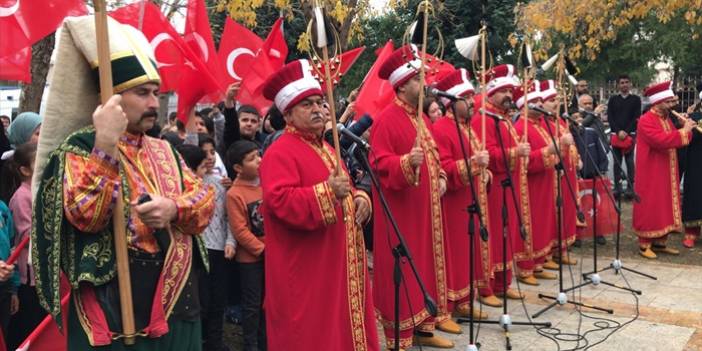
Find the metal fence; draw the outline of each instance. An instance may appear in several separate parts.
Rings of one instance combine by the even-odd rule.
[[[674,90],[680,99],[681,111],[686,111],[688,107],[699,100],[697,86],[702,83],[702,75],[696,76],[686,76],[675,80],[673,86]],[[597,96],[600,103],[606,103],[610,97],[619,93],[616,80],[612,80],[601,84],[593,83],[590,84],[590,91]],[[632,87],[632,93],[641,96],[645,87]]]

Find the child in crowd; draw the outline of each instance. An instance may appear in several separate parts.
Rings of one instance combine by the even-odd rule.
[[[192,145],[184,144],[177,147],[186,164],[206,183],[214,187],[216,195],[216,208],[209,225],[202,234],[208,252],[209,264],[209,274],[200,278],[200,299],[202,310],[201,316],[203,329],[203,350],[226,351],[229,349],[223,344],[223,333],[224,309],[227,296],[227,275],[225,259],[234,259],[236,241],[229,230],[226,208],[226,189],[221,183],[221,177],[213,172],[215,156],[214,140],[207,135],[201,134],[199,140],[199,147]]]
[[[202,318],[203,322],[203,331],[204,349],[217,351],[229,349],[222,342],[224,311],[227,299],[228,275],[226,260],[234,259],[236,243],[229,228],[226,207],[226,199],[227,189],[222,181],[223,176],[214,169],[217,156],[214,139],[206,134],[199,134],[199,146],[205,154],[205,174],[203,178],[204,183],[209,184],[215,188],[216,198],[216,209],[209,225],[202,234],[208,251],[210,266],[209,277],[201,281],[201,292],[200,296],[204,306]]]
[[[19,275],[14,265],[7,265],[5,261],[10,257],[12,243],[15,235],[15,231],[11,212],[4,201],[0,201],[0,332],[3,336],[7,335],[9,321],[12,314],[16,313],[19,306],[19,300],[17,295],[17,291],[19,284]],[[4,340],[0,340],[0,349],[2,349],[4,344]]]
[[[260,212],[262,200],[262,191],[259,181],[259,167],[261,159],[258,145],[252,141],[240,140],[232,144],[227,152],[227,163],[237,176],[227,194],[227,210],[231,229],[237,241],[238,246],[235,258],[239,265],[243,311],[242,323],[244,338],[244,351],[261,351],[266,350],[265,318],[262,309],[262,304],[264,293],[264,262],[263,258],[264,242],[263,218]]]
[[[13,155],[4,166],[1,189],[3,195],[13,194],[7,203],[12,215],[16,233],[14,241],[15,245],[19,244],[26,237],[30,235],[32,220],[32,205],[31,184],[37,147],[36,143],[28,142],[18,146]],[[33,331],[44,318],[46,313],[39,303],[36,291],[34,271],[29,260],[29,246],[25,246],[22,250],[16,263],[20,277],[20,285],[17,291],[19,302],[19,310],[11,317],[8,329],[7,342],[8,349],[13,350]]]

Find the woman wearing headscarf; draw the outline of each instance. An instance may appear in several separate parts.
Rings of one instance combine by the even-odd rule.
[[[13,147],[17,147],[28,142],[38,143],[40,127],[43,119],[39,114],[32,112],[24,112],[19,114],[11,124],[9,128],[9,133],[8,138]]]

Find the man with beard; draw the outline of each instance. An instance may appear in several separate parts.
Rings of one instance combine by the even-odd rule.
[[[263,93],[283,114],[287,125],[284,133],[267,149],[260,166],[260,176],[263,195],[263,213],[266,236],[265,259],[265,307],[268,350],[337,350],[341,351],[378,350],[377,334],[363,236],[361,229],[370,217],[371,203],[369,195],[354,189],[343,163],[338,173],[333,150],[323,139],[325,119],[322,111],[324,102],[320,83],[314,78],[309,60],[296,60],[284,66],[264,83]]]
[[[441,167],[438,150],[433,135],[432,124],[426,115],[418,113],[420,88],[419,69],[422,63],[413,44],[396,49],[381,67],[378,75],[392,84],[396,94],[396,99],[377,116],[371,129],[370,142],[374,150],[370,160],[380,178],[381,186],[391,211],[397,217],[399,228],[404,237],[419,274],[423,279],[429,294],[438,304],[438,316],[432,318],[424,305],[424,298],[408,264],[401,264],[403,276],[401,291],[406,291],[397,302],[400,307],[400,347],[404,349],[411,347],[413,330],[416,326],[415,344],[445,348],[452,348],[454,343],[432,332],[436,329],[460,335],[461,328],[449,318],[447,302],[447,281],[444,248],[444,219],[441,212],[441,196],[446,192],[446,175]],[[376,211],[374,222],[374,298],[385,333],[388,348],[394,348],[394,308],[393,279],[394,265],[393,250],[398,244],[390,223],[382,211]],[[381,205],[376,195],[374,204],[377,209]]]
[[[589,85],[587,81],[583,79],[580,79],[575,86],[575,92],[571,100],[570,105],[568,108],[569,113],[573,113],[578,111],[579,105],[579,100],[580,96],[585,95],[590,95],[589,89]],[[597,99],[593,96],[593,103],[597,106]]]
[[[553,217],[555,213],[555,190],[556,178],[555,167],[557,160],[555,148],[545,127],[541,113],[527,107],[526,117],[523,113],[515,124],[515,128],[520,138],[526,137],[531,147],[531,151],[528,158],[527,172],[528,182],[528,201],[522,201],[522,213],[531,213],[531,218],[527,220],[531,229],[527,234],[526,239],[514,245],[515,249],[514,258],[519,269],[519,278],[521,282],[531,285],[539,285],[537,279],[556,279],[557,275],[543,270],[543,264],[547,255],[551,253],[552,246],[556,238],[556,226]],[[521,86],[516,89],[514,96],[517,108],[522,112],[524,105],[532,104],[541,107],[540,82],[533,81],[528,84],[527,92]]]
[[[490,160],[488,168],[494,175],[488,189],[488,209],[489,227],[492,231],[490,238],[491,251],[495,274],[491,280],[489,289],[481,289],[481,303],[498,308],[504,304],[499,299],[493,298],[492,294],[511,299],[523,299],[524,295],[510,288],[512,267],[512,248],[521,238],[518,216],[522,216],[526,230],[530,231],[528,203],[522,209],[520,200],[528,196],[526,169],[526,159],[531,151],[529,144],[521,141],[507,113],[511,106],[513,91],[517,84],[514,75],[514,65],[504,64],[495,67],[487,72],[486,103],[483,109],[496,116],[502,116],[500,120],[487,115],[483,122],[480,111],[476,111],[471,123],[479,140],[485,140],[485,148],[488,152]],[[516,193],[517,203],[514,202],[510,189],[501,187],[508,175],[508,171],[512,179],[512,186]],[[508,222],[503,224],[502,215],[503,205],[508,212]],[[507,257],[502,257],[503,245],[507,245]],[[507,242],[503,241],[503,230],[507,231]],[[483,135],[482,123],[486,124]],[[503,155],[501,143],[504,147],[505,155]],[[506,285],[502,282],[506,279]]]
[[[158,93],[160,80],[151,49],[143,34],[128,26],[110,21],[114,95],[103,105],[97,107],[92,115],[92,125],[74,132],[57,146],[50,143],[63,133],[61,126],[70,124],[81,116],[68,110],[81,103],[63,95],[79,93],[80,100],[97,94],[71,89],[78,79],[85,82],[95,76],[84,70],[85,76],[74,74],[89,64],[70,61],[77,56],[73,41],[83,44],[80,49],[89,62],[97,62],[94,16],[87,16],[66,20],[57,57],[58,66],[69,67],[70,73],[57,69],[44,125],[51,132],[40,136],[37,164],[47,166],[36,173],[39,179],[33,217],[36,221],[32,233],[34,267],[40,301],[54,317],[60,318],[59,275],[63,270],[71,284],[71,304],[68,314],[68,350],[121,350],[123,331],[114,249],[113,216],[118,196],[122,196],[126,229],[136,337],[132,350],[148,350],[163,349],[189,351],[201,349],[200,308],[198,294],[198,272],[207,265],[205,250],[200,234],[208,224],[214,208],[213,190],[203,185],[187,167],[168,142],[144,135],[156,121],[159,104]],[[67,74],[72,74],[72,80],[62,79]]]
[[[682,231],[680,188],[676,149],[688,145],[692,138],[692,131],[697,124],[688,118],[680,129],[675,129],[670,111],[675,105],[671,81],[649,86],[644,92],[651,106],[650,110],[639,118],[637,130],[638,141],[636,159],[635,191],[641,198],[641,202],[633,202],[633,228],[639,239],[640,254],[646,258],[653,259],[657,258],[656,251],[674,255],[680,254],[678,250],[666,246],[668,234],[674,231]]]
[[[443,213],[446,220],[445,239],[448,290],[449,310],[459,317],[467,318],[471,312],[470,307],[470,270],[473,269],[475,287],[489,289],[490,280],[493,276],[489,242],[481,240],[478,228],[478,219],[468,220],[471,215],[467,209],[474,203],[469,182],[473,183],[484,224],[489,226],[487,198],[487,187],[489,154],[482,146],[469,123],[473,110],[473,99],[474,89],[469,79],[470,74],[463,67],[453,72],[437,83],[436,88],[461,98],[455,102],[442,98],[442,102],[447,108],[446,118],[438,119],[433,126],[443,168],[447,175],[447,191],[442,199]],[[475,223],[473,238],[469,237],[469,223]],[[473,316],[477,319],[487,318],[487,314],[474,312]],[[464,159],[463,149],[470,164],[471,175]],[[474,240],[474,252],[469,252],[470,240]],[[456,126],[456,119],[460,128],[460,133]]]
[[[565,138],[566,143],[560,145],[561,157],[563,164],[563,170],[561,170],[560,182],[562,203],[561,222],[561,230],[559,231],[556,223],[556,234],[561,233],[564,245],[552,256],[558,259],[561,263],[570,264],[576,263],[564,255],[566,247],[574,242],[576,238],[576,225],[577,221],[576,206],[576,201],[569,191],[568,182],[572,188],[575,196],[578,194],[577,183],[577,173],[580,161],[580,158],[567,122],[564,119],[556,117],[544,117],[542,123],[544,128],[546,128],[545,123],[551,123],[551,129],[555,134],[555,136],[570,136]],[[540,90],[541,90],[542,107],[555,116],[558,116],[559,102],[560,97],[554,80],[546,80],[541,82]],[[543,267],[547,269],[557,270],[558,266],[551,260],[547,260]],[[557,212],[553,222],[557,222]],[[557,192],[556,188],[553,192]],[[557,236],[555,240],[557,244]]]

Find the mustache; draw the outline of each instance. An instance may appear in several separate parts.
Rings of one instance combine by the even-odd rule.
[[[142,120],[146,118],[153,117],[158,117],[158,111],[156,110],[148,110],[142,114],[141,119]]]

